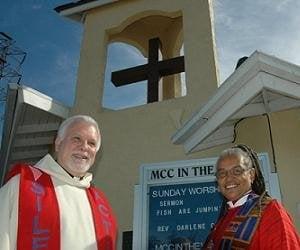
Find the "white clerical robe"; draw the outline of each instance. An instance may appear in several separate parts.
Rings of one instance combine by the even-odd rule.
[[[59,207],[60,219],[61,245],[61,250],[97,250],[97,246],[92,214],[89,201],[88,200],[85,189],[89,187],[92,179],[92,174],[88,172],[82,180],[73,178],[62,168],[58,164],[50,155],[46,155],[43,159],[38,162],[35,166],[50,175],[53,183]],[[10,179],[0,190],[0,250],[15,250],[17,237],[18,211],[19,179],[19,174]]]

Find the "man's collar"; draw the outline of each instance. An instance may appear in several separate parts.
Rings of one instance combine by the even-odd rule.
[[[227,204],[229,208],[229,209],[237,207],[243,205],[247,200],[249,195],[252,191],[253,190],[249,190],[246,194],[243,195],[240,199],[235,202],[231,201],[228,201]]]

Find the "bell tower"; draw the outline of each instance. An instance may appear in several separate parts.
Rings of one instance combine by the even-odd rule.
[[[101,111],[101,107],[103,92],[104,74],[107,61],[107,46],[113,42],[123,42],[136,47],[147,59],[150,66],[150,40],[156,38],[160,40],[159,53],[160,61],[170,61],[170,65],[167,70],[163,69],[153,74],[146,68],[141,78],[141,71],[137,80],[148,80],[148,103],[160,100],[164,100],[183,96],[181,91],[183,82],[178,73],[185,71],[185,82],[188,96],[197,95],[197,100],[204,98],[217,87],[217,76],[215,64],[215,55],[213,33],[211,18],[211,7],[210,0],[162,0],[158,1],[140,0],[105,0],[103,1],[80,1],[56,7],[56,11],[65,16],[82,22],[84,26],[84,35],[82,44],[78,74],[74,112],[77,113],[87,109]],[[149,86],[151,76],[162,80],[160,88]],[[129,70],[128,75],[132,79],[128,83],[128,78],[122,79],[123,83],[118,85],[130,84],[137,77]],[[149,101],[149,91],[154,92],[158,97]],[[178,58],[181,54],[185,54],[181,61],[173,62],[171,58]]]

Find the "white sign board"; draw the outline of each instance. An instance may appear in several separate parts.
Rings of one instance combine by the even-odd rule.
[[[215,165],[217,158],[194,159],[193,160],[147,164],[140,166],[140,184],[135,187],[134,221],[133,238],[133,250],[162,250],[189,249],[200,250],[213,224],[216,220],[219,213],[222,197],[218,191],[215,176]],[[259,158],[266,184],[266,187],[272,197],[281,200],[280,192],[277,175],[270,172],[270,166],[267,153],[260,153]]]

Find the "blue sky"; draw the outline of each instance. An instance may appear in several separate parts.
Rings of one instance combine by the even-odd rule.
[[[59,101],[69,106],[73,104],[82,33],[82,25],[58,15],[52,8],[71,1],[62,0],[0,0],[0,8],[2,12],[0,19],[0,31],[7,33],[16,41],[16,45],[28,53],[22,68],[22,83],[50,96]],[[273,55],[296,64],[300,64],[300,32],[299,28],[300,20],[300,0],[266,0],[262,1],[244,0],[214,0],[214,17],[217,51],[217,58],[221,83],[233,72],[237,59],[258,50]],[[145,84],[135,84],[118,90],[109,82],[110,74],[107,74],[105,82],[104,106],[113,109],[146,103]],[[110,72],[125,67],[133,66],[146,62],[136,49],[118,44],[112,44],[108,50],[109,62],[106,71]]]

